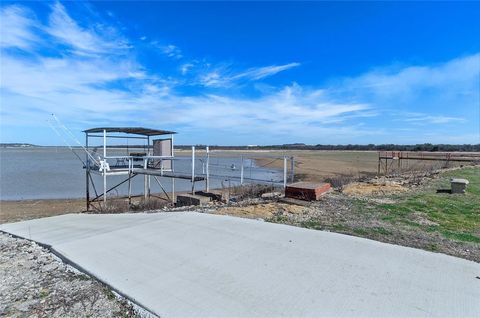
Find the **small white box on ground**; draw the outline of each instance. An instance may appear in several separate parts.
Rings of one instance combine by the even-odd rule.
[[[464,194],[466,188],[469,183],[469,181],[465,179],[453,178],[451,180],[451,193],[453,194],[457,193]]]

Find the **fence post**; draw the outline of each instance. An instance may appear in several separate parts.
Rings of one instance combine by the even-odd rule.
[[[241,159],[241,167],[240,174],[241,172],[240,177],[240,184],[243,185],[244,177],[244,159],[242,154]]]
[[[209,146],[207,146],[206,149],[206,192],[209,192]]]
[[[294,158],[293,156],[289,159],[291,159],[290,164],[290,170],[291,168],[290,175],[291,175],[290,180],[293,184],[294,180]]]
[[[128,184],[128,198],[129,208],[131,204],[131,180],[132,176],[133,164],[132,160],[129,156],[128,161],[128,175],[129,179]]]
[[[146,174],[144,176],[144,197],[145,203],[148,199],[148,178]],[[146,171],[147,167],[147,158],[144,158],[143,167]]]
[[[191,174],[192,190],[192,194],[194,194],[195,190],[195,146],[192,146],[192,170]]]
[[[284,156],[284,163],[283,180],[283,187],[286,188],[287,182],[287,158],[288,157]]]

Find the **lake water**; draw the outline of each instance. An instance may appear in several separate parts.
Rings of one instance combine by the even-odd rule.
[[[85,197],[85,173],[82,162],[67,148],[40,148],[0,148],[0,200],[6,200],[72,198],[80,198]],[[241,158],[232,158],[210,157],[210,173],[211,177],[210,188],[219,188],[237,183],[240,172]],[[275,170],[257,167],[253,160],[244,160],[244,178],[278,181],[282,179],[282,172]],[[175,170],[189,175],[191,170],[191,159],[186,157],[176,157],[186,159],[175,161]],[[143,176],[138,176],[132,179],[132,194],[143,194]],[[191,190],[191,181],[176,179],[175,186],[176,191],[186,191]],[[108,187],[112,186],[125,179],[125,176],[108,176]],[[196,175],[204,172],[204,158],[196,158]],[[128,193],[128,187],[126,183],[114,191],[111,191],[112,195],[124,195]],[[102,177],[93,175],[97,189],[100,193],[103,188]],[[161,183],[168,192],[171,188],[171,178],[160,178]],[[160,187],[152,177],[151,182],[151,192],[161,193]],[[196,182],[196,190],[205,190],[205,182]],[[82,149],[76,152],[82,157],[86,156]],[[115,155],[114,151],[109,151],[109,155]],[[118,155],[126,155],[124,153],[118,153]]]

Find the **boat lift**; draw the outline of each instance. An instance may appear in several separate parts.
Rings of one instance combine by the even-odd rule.
[[[88,212],[93,202],[101,202],[105,205],[107,201],[107,194],[121,185],[128,182],[128,200],[130,205],[132,197],[131,180],[138,175],[144,175],[144,197],[146,201],[150,198],[151,178],[155,179],[167,197],[174,203],[175,191],[175,179],[184,179],[192,181],[192,193],[195,189],[195,183],[209,177],[195,176],[195,152],[192,150],[192,175],[175,173],[175,161],[180,159],[174,157],[173,136],[177,132],[136,127],[104,127],[102,128],[92,128],[84,131],[85,137],[86,162],[85,166],[86,176],[86,203]],[[122,156],[107,154],[107,141],[114,138],[143,140],[146,144],[143,152],[132,152]],[[90,151],[91,138],[103,138],[103,157],[95,151]],[[99,194],[96,189],[92,174],[97,174],[103,176],[103,191]],[[109,176],[120,176],[127,177],[122,181],[107,189],[107,181]],[[158,178],[161,177],[172,178],[171,194],[169,195]],[[165,135],[170,138],[156,139],[152,138]],[[92,187],[95,192],[95,196],[91,196]]]

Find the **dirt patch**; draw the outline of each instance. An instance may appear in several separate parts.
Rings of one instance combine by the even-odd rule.
[[[264,203],[262,204],[258,204],[243,206],[233,206],[223,207],[218,209],[213,212],[213,214],[228,215],[241,217],[248,218],[259,219],[257,218],[265,219],[269,219],[273,217],[278,215],[291,214],[301,214],[305,212],[305,207],[294,205],[278,203]]]
[[[409,190],[408,188],[400,184],[389,182],[383,184],[379,183],[375,184],[369,183],[360,183],[356,182],[348,185],[344,187],[343,192],[348,195],[357,196],[373,196],[390,194],[401,193]]]

